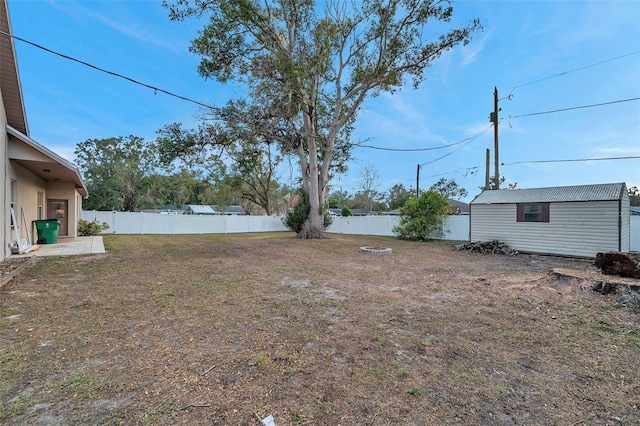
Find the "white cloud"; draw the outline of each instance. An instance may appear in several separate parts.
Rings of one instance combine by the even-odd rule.
[[[604,147],[599,147],[594,150],[596,153],[600,153],[609,155],[630,156],[640,156],[640,146],[602,146]]]
[[[173,53],[183,53],[187,51],[187,43],[175,39],[164,34],[157,34],[151,29],[142,23],[132,22],[124,22],[124,14],[119,15],[120,22],[110,18],[105,15],[100,13],[77,2],[62,2],[50,1],[50,6],[57,9],[77,21],[87,25],[91,25],[88,21],[96,21],[120,34],[135,40],[140,43],[145,44],[150,44],[170,51]]]
[[[461,66],[463,67],[468,65],[474,62],[478,59],[479,54],[484,50],[485,45],[493,33],[493,28],[485,33],[483,35],[479,40],[472,42],[466,46],[463,46],[459,49],[462,55],[462,59]]]

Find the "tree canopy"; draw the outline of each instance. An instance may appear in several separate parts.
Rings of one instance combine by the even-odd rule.
[[[100,210],[123,210],[134,211],[143,206],[146,193],[143,188],[143,180],[153,172],[157,163],[157,158],[152,148],[147,145],[143,139],[135,136],[101,139],[89,139],[77,145],[75,150],[76,162],[86,182],[89,194],[88,198],[84,204],[84,208]]]
[[[637,186],[633,186],[633,187],[628,188],[628,192],[630,200],[630,205],[633,206],[640,206],[640,190]]]
[[[174,2],[164,0],[172,20],[181,20],[193,17],[207,17],[208,21],[191,44],[190,51],[201,56],[198,72],[205,78],[215,78],[220,82],[235,81],[246,85],[259,127],[248,127],[269,140],[277,141],[283,152],[292,154],[298,159],[302,187],[310,206],[308,216],[298,234],[299,238],[324,238],[323,213],[331,174],[342,167],[350,157],[352,127],[365,99],[382,93],[399,90],[409,79],[417,88],[425,78],[424,72],[431,62],[458,44],[467,44],[475,31],[481,27],[477,19],[457,28],[450,28],[440,35],[434,34],[426,24],[450,22],[453,10],[449,2],[428,0],[362,0],[354,2],[328,1],[323,10],[311,0],[228,0],[221,2],[178,0]]]
[[[448,179],[442,178],[430,187],[430,189],[438,192],[444,195],[445,197],[458,200],[467,196],[469,192],[464,188],[460,187],[455,181],[454,179]]]

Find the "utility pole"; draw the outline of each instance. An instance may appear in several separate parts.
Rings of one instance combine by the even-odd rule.
[[[489,190],[491,188],[490,185],[490,149],[486,149],[486,159],[485,180],[485,190]]]
[[[417,164],[416,184],[416,197],[419,197],[419,184],[420,166],[421,168],[420,164]]]
[[[494,189],[498,190],[500,185],[499,164],[499,159],[498,136],[498,120],[499,122],[498,114],[499,110],[498,105],[498,91],[496,86],[494,89],[494,111],[491,118],[494,124],[494,158],[495,164]]]

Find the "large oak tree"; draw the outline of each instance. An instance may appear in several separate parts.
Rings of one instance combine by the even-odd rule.
[[[360,0],[352,2],[339,0],[315,4],[313,0],[164,0],[172,20],[182,20],[190,17],[209,18],[189,49],[202,57],[198,70],[203,77],[216,79],[221,82],[234,81],[245,84],[253,104],[262,106],[265,122],[272,125],[261,129],[279,142],[284,152],[295,153],[299,163],[302,185],[311,206],[306,223],[298,234],[300,238],[324,238],[323,212],[332,166],[336,166],[335,156],[347,158],[351,147],[348,131],[365,99],[383,92],[392,92],[400,88],[410,79],[416,88],[424,79],[424,72],[431,62],[456,45],[468,43],[474,31],[480,28],[479,20],[474,20],[461,27],[446,29],[444,34],[438,35],[440,24],[450,22],[453,11],[449,1],[419,0]]]

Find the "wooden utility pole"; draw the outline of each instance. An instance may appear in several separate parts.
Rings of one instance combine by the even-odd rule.
[[[490,184],[490,149],[486,149],[486,159],[485,180],[485,188],[483,189],[487,190],[491,189]]]
[[[499,164],[499,159],[498,136],[498,120],[499,122],[498,114],[499,110],[498,105],[498,91],[496,86],[494,89],[494,110],[493,114],[494,132],[494,158],[495,164],[494,189],[498,190],[500,185]]]
[[[418,197],[420,196],[419,191],[419,182],[420,168],[420,164],[417,164],[417,168],[416,183],[416,197]]]

